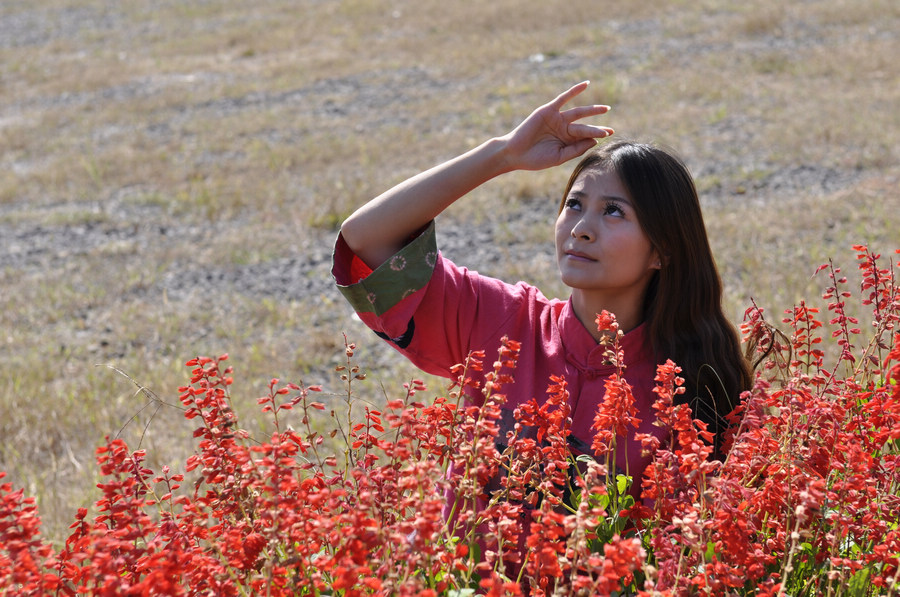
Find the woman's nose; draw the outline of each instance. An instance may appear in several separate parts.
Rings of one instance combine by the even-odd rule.
[[[595,236],[590,226],[583,219],[579,219],[571,229],[571,234],[573,238],[578,238],[589,241],[594,240]]]

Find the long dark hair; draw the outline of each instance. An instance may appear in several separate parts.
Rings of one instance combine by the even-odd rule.
[[[722,284],[710,247],[695,184],[685,164],[675,155],[656,146],[628,141],[617,141],[602,145],[583,158],[572,173],[563,196],[563,205],[574,182],[584,170],[591,168],[614,172],[627,190],[641,227],[661,259],[661,268],[653,275],[646,292],[643,309],[649,337],[660,362],[671,357],[682,369],[686,390],[681,399],[690,402],[695,417],[705,422],[716,437],[716,454],[721,456],[722,432],[728,427],[724,418],[737,404],[741,392],[751,387],[751,369],[741,351],[739,337],[734,327],[724,315],[721,302]]]

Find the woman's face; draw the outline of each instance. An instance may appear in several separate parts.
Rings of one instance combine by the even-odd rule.
[[[558,265],[563,282],[593,305],[614,311],[621,305],[635,307],[642,304],[645,291],[654,271],[660,267],[658,254],[643,231],[627,192],[616,174],[608,170],[591,167],[580,173],[569,191],[557,220],[555,231]]]

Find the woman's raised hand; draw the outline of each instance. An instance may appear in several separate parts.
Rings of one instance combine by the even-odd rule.
[[[558,96],[550,102],[536,109],[518,127],[500,139],[506,142],[505,157],[508,170],[538,170],[558,165],[583,154],[596,145],[596,140],[614,134],[613,128],[577,122],[588,117],[604,114],[611,108],[605,105],[589,105],[563,109],[567,103],[586,89],[590,83],[586,81],[572,87]]]

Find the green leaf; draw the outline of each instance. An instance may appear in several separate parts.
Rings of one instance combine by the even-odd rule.
[[[581,502],[582,490],[574,490],[571,494],[569,501],[573,509],[577,509]]]
[[[632,483],[632,477],[622,474],[616,475],[616,482],[618,493],[621,495],[625,494],[628,489]]]
[[[867,567],[860,570],[852,576],[847,586],[847,591],[846,595],[853,596],[863,596],[867,594],[867,590],[869,587],[869,580],[871,573],[870,567]]]
[[[610,501],[609,494],[602,494],[598,496],[592,496],[592,501],[596,504],[598,504],[601,508],[605,510],[608,508]]]
[[[479,542],[474,541],[469,543],[469,558],[476,562],[481,562],[481,548],[478,543]]]

